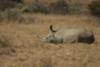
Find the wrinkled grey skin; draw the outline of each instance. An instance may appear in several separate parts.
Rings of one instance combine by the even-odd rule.
[[[83,28],[77,28],[63,29],[53,30],[52,26],[53,27],[51,24],[50,29],[50,33],[45,37],[43,39],[44,42],[53,43],[76,43],[77,42],[90,44],[94,42],[95,40],[93,32],[87,30]]]

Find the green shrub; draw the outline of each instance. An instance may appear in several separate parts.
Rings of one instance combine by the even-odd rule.
[[[89,9],[92,15],[99,16],[100,18],[100,1],[99,0],[97,1],[92,1],[90,5],[89,3]]]
[[[32,12],[32,9],[27,5],[22,6],[20,9],[22,12]]]
[[[34,2],[33,4],[29,5],[24,5],[22,9],[21,10],[21,11],[26,12],[32,12],[39,13],[43,13],[47,14],[49,10],[47,5],[43,4],[40,2]]]

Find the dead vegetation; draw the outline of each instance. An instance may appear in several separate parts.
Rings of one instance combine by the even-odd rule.
[[[6,10],[2,12],[1,10],[0,15],[0,23],[12,23],[10,22],[17,23],[34,23],[35,19],[34,16],[26,15],[23,14],[23,12],[22,14],[20,10],[16,9],[6,9]]]
[[[99,61],[100,63],[100,50],[99,46],[100,42],[100,35],[99,37],[100,31],[99,33],[100,28],[96,26],[96,22],[92,17],[83,15],[82,16],[76,15],[70,16],[72,15],[67,16],[59,15],[58,16],[54,15],[49,15],[37,14],[39,15],[35,15],[38,19],[39,20],[35,21],[37,23],[35,24],[11,24],[13,23],[7,24],[1,24],[0,27],[0,47],[0,66],[3,67],[28,67],[26,66],[33,67],[67,67],[85,67],[98,67],[100,66]],[[56,45],[56,44],[45,43],[41,42],[41,38],[45,35],[47,34],[48,30],[49,29],[47,29],[50,24],[54,24],[55,26],[76,27],[84,27],[88,29],[93,31],[95,35],[96,39],[96,42],[92,43],[94,44],[89,45],[81,43],[71,44],[70,43],[66,44],[60,44]],[[73,18],[73,20],[71,19],[69,18]],[[2,45],[4,44],[5,46]]]
[[[6,36],[2,34],[0,36],[0,56],[3,55],[9,55],[7,56],[12,55],[16,52],[15,48],[11,42],[7,37],[8,36]]]

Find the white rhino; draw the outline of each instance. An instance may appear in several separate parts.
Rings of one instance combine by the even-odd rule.
[[[43,39],[44,42],[53,43],[76,43],[77,42],[90,44],[94,42],[95,40],[95,39],[94,35],[92,31],[88,31],[87,29],[83,28],[63,28],[56,30],[54,30],[52,25],[50,25],[49,29],[50,27],[50,33],[45,37]]]

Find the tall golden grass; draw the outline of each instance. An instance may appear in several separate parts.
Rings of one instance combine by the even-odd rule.
[[[100,65],[100,44],[100,27],[96,24],[96,20],[94,17],[83,15],[64,15],[66,16],[60,15],[53,15],[33,14],[37,19],[35,22],[36,23],[26,24],[15,24],[11,23],[7,24],[6,23],[2,24],[0,24],[0,42],[3,38],[3,43],[4,41],[7,46],[6,50],[5,47],[0,47],[0,67],[99,67]],[[60,44],[56,45],[56,44],[45,43],[41,42],[42,37],[46,35],[48,32],[48,26],[50,25],[53,24],[56,28],[57,26],[62,27],[84,27],[88,29],[93,31],[95,35],[96,40],[94,44],[89,45],[81,43],[67,44],[69,43],[64,44]],[[6,37],[7,39],[7,40],[5,39]],[[2,44],[3,45],[1,42],[0,45]],[[6,53],[3,53],[4,52]]]

